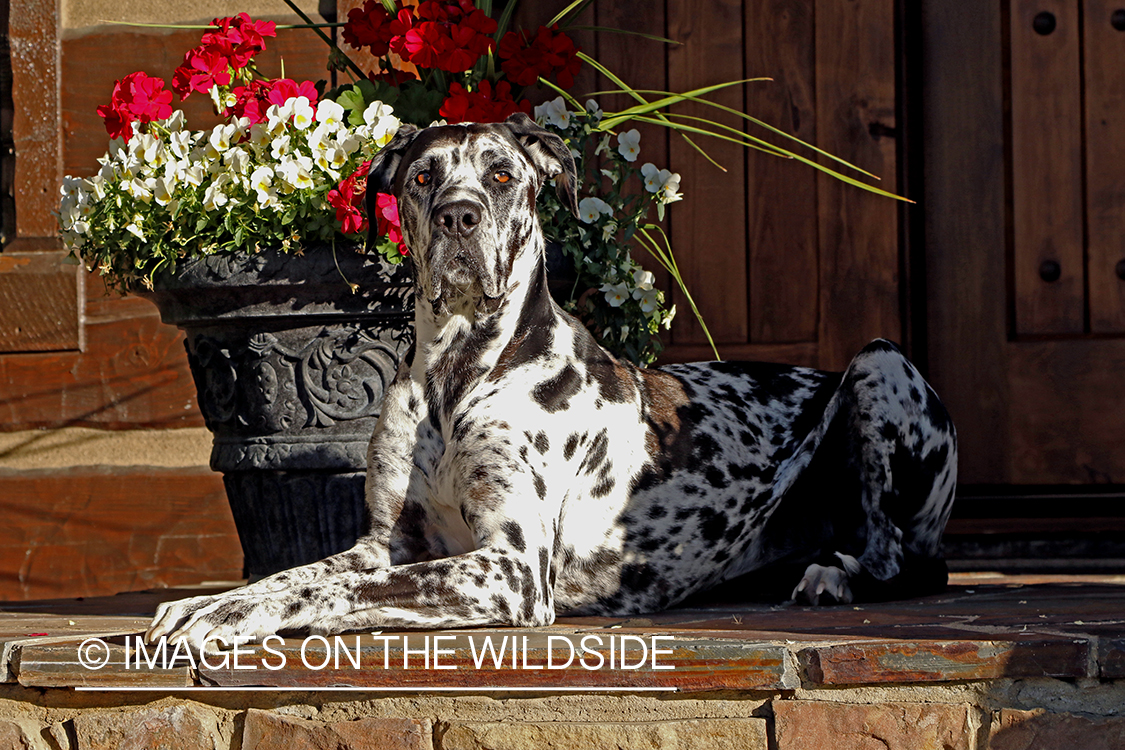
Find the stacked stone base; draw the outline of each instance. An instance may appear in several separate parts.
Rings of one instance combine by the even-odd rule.
[[[721,750],[918,750],[925,747],[946,750],[1119,750],[1125,747],[1125,683],[1038,679],[884,688],[854,688],[756,693],[727,692],[701,695],[475,695],[310,693],[298,691],[272,694],[223,691],[190,694],[84,693],[58,689],[39,691],[11,686],[0,689],[0,750],[302,750],[526,750],[546,748]]]

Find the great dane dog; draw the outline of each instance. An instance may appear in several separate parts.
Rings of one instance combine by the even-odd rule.
[[[717,362],[639,369],[612,357],[549,296],[536,196],[552,179],[564,205],[576,212],[577,167],[566,143],[521,114],[501,123],[401,129],[370,166],[367,195],[394,191],[414,267],[417,341],[389,387],[369,449],[366,497],[370,528],[352,549],[220,595],[162,604],[146,637],[186,637],[191,645],[259,638],[280,630],[322,632],[372,628],[550,624],[558,614],[621,615],[659,610],[739,575],[784,563],[797,565],[784,590],[801,603],[813,604],[933,590],[946,582],[939,541],[953,501],[956,470],[955,429],[935,393],[892,343],[878,339],[860,351],[843,374],[770,364]]]

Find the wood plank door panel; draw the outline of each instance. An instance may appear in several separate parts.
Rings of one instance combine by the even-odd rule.
[[[817,174],[806,165],[757,151],[747,153],[749,302],[749,340],[765,345],[817,341],[819,306],[810,302],[819,298],[819,233],[817,223],[809,219],[818,212]],[[746,86],[746,112],[808,143],[817,142],[815,26],[815,0],[779,0],[766,4],[763,12],[745,13],[745,73],[748,78],[765,77],[774,79]],[[765,129],[750,127],[751,136],[767,138]]]
[[[1082,133],[1079,121],[1082,98],[1079,11],[1074,0],[1013,0],[1010,12],[1011,188],[1016,330],[1018,334],[1071,334],[1084,332],[1084,273],[1082,179]]]
[[[1086,217],[1088,236],[1088,281],[1091,331],[1096,334],[1125,334],[1125,4],[1117,0],[1084,0],[1084,74],[1087,195]]]
[[[687,281],[724,358],[769,360],[840,369],[872,338],[883,336],[905,343],[901,314],[899,218],[897,202],[847,186],[798,162],[702,138],[698,142],[728,171],[720,173],[681,138],[670,138],[671,167],[684,174],[684,202],[671,207],[672,241]],[[891,0],[771,0],[753,3],[730,0],[669,0],[667,35],[683,44],[668,49],[668,79],[672,90],[686,90],[737,78],[772,78],[721,92],[715,99],[748,112],[789,134],[826,149],[883,178],[880,187],[897,191],[895,1]],[[676,296],[679,312],[663,362],[710,358],[710,351],[685,302]],[[684,114],[710,117],[813,159],[816,154],[753,124],[730,119],[714,109],[684,108]]]
[[[1095,309],[1096,236],[1122,232],[1121,197],[1104,197],[1099,209],[1091,197],[1100,190],[1112,196],[1121,166],[1114,135],[1099,133],[1082,143],[1084,117],[1086,133],[1100,130],[1115,97],[1124,95],[1116,73],[1095,80],[1101,102],[1083,104],[1081,66],[1121,66],[1120,54],[1091,61],[1090,55],[1104,55],[1104,46],[1082,42],[1078,20],[1106,14],[1093,3],[1016,0],[996,4],[922,2],[926,202],[925,236],[931,379],[950,408],[960,434],[960,480],[967,484],[1051,485],[1103,483],[1125,484],[1125,337],[1112,330],[1091,332],[1085,311]],[[1058,260],[1062,270],[1058,281],[1046,282],[1039,272],[1044,260]],[[1083,234],[1086,213],[1105,222],[1104,229]],[[1054,27],[1042,19],[1036,29],[1036,15],[1052,12]],[[1089,269],[1084,252],[1090,242]],[[1083,278],[1090,276],[1088,296]]]
[[[673,246],[687,250],[679,258],[679,267],[716,343],[737,344],[748,341],[747,288],[745,152],[739,145],[712,139],[693,138],[726,172],[721,171],[681,137],[670,140],[670,160],[674,170],[696,177],[683,186],[685,200],[674,207],[671,222]],[[743,78],[743,53],[742,0],[670,0],[667,4],[669,37],[683,43],[668,51],[670,90],[681,91]],[[676,343],[703,344],[707,341],[687,302],[674,294],[680,313],[673,322],[673,339]],[[713,119],[733,128],[742,126],[736,117],[695,103],[679,110],[685,115]],[[744,109],[742,89],[734,86],[716,93],[710,99],[737,110]]]

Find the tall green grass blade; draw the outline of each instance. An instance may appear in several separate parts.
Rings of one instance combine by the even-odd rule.
[[[193,24],[172,24],[150,23],[107,20],[98,20],[99,24],[124,26],[129,27],[166,29],[175,30],[208,30],[218,28],[210,24],[205,25]],[[339,28],[347,25],[346,22],[323,23],[299,24],[276,24],[275,29],[286,30],[310,28]]]
[[[803,146],[829,159],[874,179],[880,179],[879,177],[845,160],[819,148],[801,139],[757,118],[733,108],[700,97],[694,92],[688,92],[683,95],[685,99],[723,111],[738,117]],[[655,91],[642,91],[638,93],[667,93]],[[772,80],[770,79],[750,79],[754,80]]]
[[[587,111],[585,106],[578,102],[576,98],[568,92],[555,84],[544,78],[541,77],[538,79],[539,83],[553,90],[558,93],[573,107],[577,110]]]
[[[579,51],[577,56],[603,75],[629,95],[643,105],[647,105],[648,101],[642,96],[626,84],[617,76],[591,57]],[[681,132],[681,137],[693,148],[708,161],[723,172],[727,172],[726,168],[713,159],[707,152],[686,135]],[[664,119],[662,114],[657,113],[657,117]]]
[[[638,238],[642,245],[670,274],[683,294],[702,329],[717,361],[721,358],[713,338],[699,310],[684,281],[672,254],[670,241],[663,229],[657,225],[647,225],[639,228],[634,236]],[[649,228],[660,233],[667,249],[662,249],[654,238],[648,233]]]
[[[499,42],[506,33],[510,25],[518,0],[509,0],[498,20],[498,28],[494,38]]]
[[[605,129],[611,129],[622,122],[627,120],[638,114],[645,114],[669,107],[687,100],[698,101],[699,96],[733,86],[744,84],[746,80],[740,80],[705,87],[681,94],[666,92],[668,95],[660,99],[649,101],[642,105],[638,105],[618,112],[611,118],[607,118],[602,124]]]
[[[582,12],[593,0],[574,0],[546,24],[548,28],[558,24],[564,25],[563,20],[569,16],[576,16]]]
[[[572,26],[567,26],[568,31],[588,31],[610,33],[638,37],[661,43],[679,46],[683,43],[665,37],[634,31],[609,27],[595,26]]]
[[[643,117],[636,117],[637,121],[669,127],[678,131],[685,131],[708,136],[756,148],[760,150],[775,152],[784,150],[736,130],[743,137],[740,139],[680,123],[671,123],[653,118]],[[840,173],[832,169],[800,155],[790,152],[785,152],[788,158],[794,159],[848,184],[881,196],[909,203],[914,203],[914,201],[867,184],[849,176]],[[765,145],[769,148],[762,148],[755,144],[747,141],[757,141]]]

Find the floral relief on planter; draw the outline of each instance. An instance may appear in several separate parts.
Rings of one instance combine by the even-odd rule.
[[[160,308],[162,319],[185,330],[187,353],[205,423],[215,437],[210,467],[222,473],[251,577],[314,561],[350,547],[364,529],[363,489],[367,445],[379,415],[383,394],[413,341],[412,282],[407,268],[356,253],[351,245],[335,249],[322,246],[300,256],[268,251],[250,256],[216,255],[181,264],[176,273],[160,278],[154,291],[145,295]]]

